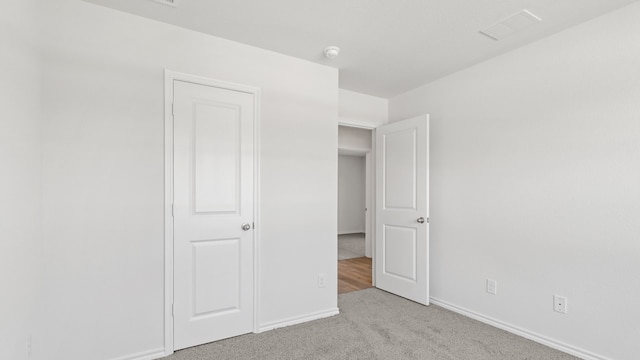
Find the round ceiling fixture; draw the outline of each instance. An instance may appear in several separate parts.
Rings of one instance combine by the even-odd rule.
[[[329,59],[333,59],[337,57],[338,56],[340,52],[340,48],[336,46],[329,46],[325,48],[324,51],[325,56]]]

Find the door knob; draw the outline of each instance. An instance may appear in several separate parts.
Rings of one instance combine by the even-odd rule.
[[[422,217],[421,217],[417,219],[417,222],[421,224],[425,222],[425,219]]]
[[[242,224],[242,230],[247,231],[251,229],[251,225],[247,223],[243,223],[245,224]]]

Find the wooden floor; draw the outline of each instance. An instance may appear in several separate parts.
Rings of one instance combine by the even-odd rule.
[[[360,258],[356,258],[338,261],[338,294],[365,289],[372,287],[372,258],[361,257]]]

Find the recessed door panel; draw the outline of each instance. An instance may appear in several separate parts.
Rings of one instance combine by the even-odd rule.
[[[193,251],[193,261],[194,267],[193,282],[193,317],[210,316],[231,311],[238,311],[240,307],[240,239],[223,239],[223,240],[192,241]]]
[[[382,144],[384,153],[383,165],[384,179],[384,207],[388,209],[410,209],[415,210],[416,206],[416,129],[406,129],[384,135]]]
[[[196,213],[234,213],[238,211],[240,190],[239,185],[241,150],[240,143],[240,109],[238,105],[197,100],[194,105],[194,140],[194,201]]]
[[[412,228],[385,225],[383,234],[384,260],[384,273],[393,276],[412,282],[416,282],[416,252],[417,248],[416,229]]]

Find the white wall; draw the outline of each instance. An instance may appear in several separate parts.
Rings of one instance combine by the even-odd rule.
[[[365,233],[365,157],[361,156],[339,155],[338,160],[338,234]]]
[[[386,99],[347,90],[339,89],[339,120],[341,124],[348,124],[352,126],[357,126],[367,128],[373,128],[388,123],[388,100]]]
[[[372,148],[372,131],[370,130],[345,126],[339,126],[338,133],[338,148],[343,149],[353,150],[361,152],[369,152]]]
[[[34,359],[121,359],[163,351],[163,176],[163,69],[168,69],[261,88],[261,221],[257,226],[260,236],[259,300],[260,326],[271,326],[287,321],[336,309],[337,156],[338,72],[334,69],[74,0],[64,0],[46,4],[44,83],[43,124],[44,168],[44,232],[46,236],[45,286],[40,311],[43,326],[38,336]],[[327,288],[317,288],[318,273],[326,273]]]
[[[0,164],[2,171],[0,178],[0,294],[0,359],[25,359],[28,338],[32,323],[32,311],[36,294],[38,275],[38,261],[40,253],[41,218],[40,165],[40,97],[41,87],[39,51],[37,42],[38,28],[38,13],[35,1],[27,0],[4,0],[0,18],[0,66],[2,73],[0,84],[0,107],[2,111],[0,118]]]
[[[390,101],[390,120],[395,121],[424,113],[431,113],[431,288],[433,297],[563,343],[612,359],[637,359],[640,334],[640,281],[640,65],[640,2],[399,96]],[[552,311],[552,294],[568,296],[568,315],[561,315]],[[487,277],[498,280],[498,296],[489,295],[484,291]]]

